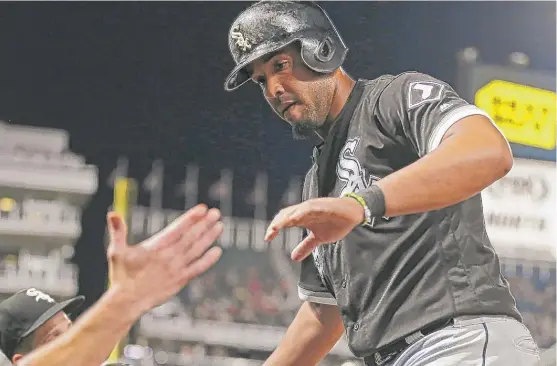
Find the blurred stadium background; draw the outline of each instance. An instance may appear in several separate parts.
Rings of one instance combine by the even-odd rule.
[[[299,201],[301,178],[308,164],[309,148],[291,141],[288,129],[275,119],[256,91],[249,90],[226,96],[220,86],[229,67],[225,39],[230,20],[248,3],[203,3],[164,4],[0,3],[0,44],[8,51],[0,60],[0,149],[0,298],[30,285],[62,298],[84,293],[90,306],[106,287],[104,215],[112,207],[127,215],[134,243],[148,237],[199,200],[222,208],[227,226],[219,243],[226,251],[217,266],[188,285],[177,297],[146,314],[112,355],[135,366],[260,365],[278,343],[299,306],[296,289],[298,267],[287,257],[300,236],[297,230],[288,231],[268,247],[262,240],[267,221],[281,206]],[[555,3],[324,3],[351,49],[346,69],[363,78],[415,69],[449,81],[464,98],[487,110],[511,142],[516,161],[511,173],[482,192],[488,233],[502,260],[502,267],[526,323],[544,353],[543,365],[555,365],[556,321],[556,190]],[[321,364],[327,366],[359,366],[342,339]],[[196,33],[206,24],[215,24],[202,41]],[[373,36],[361,33],[367,28]]]

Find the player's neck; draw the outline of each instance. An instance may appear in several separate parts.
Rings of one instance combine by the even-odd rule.
[[[326,120],[322,127],[317,130],[317,134],[321,140],[325,140],[333,124],[333,123],[340,113],[345,105],[355,85],[355,81],[340,67],[336,72],[337,81],[330,110]]]

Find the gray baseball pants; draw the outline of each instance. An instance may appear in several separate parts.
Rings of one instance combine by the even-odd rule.
[[[537,366],[540,361],[539,350],[528,329],[516,319],[504,316],[462,316],[454,319],[454,323],[423,337],[403,350],[395,359],[385,364],[384,366]]]

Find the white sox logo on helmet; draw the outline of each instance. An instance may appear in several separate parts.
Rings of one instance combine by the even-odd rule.
[[[237,26],[231,31],[230,35],[232,39],[236,41],[235,44],[242,52],[245,52],[251,49],[251,44],[248,38],[244,37],[244,36],[240,31],[238,26]]]

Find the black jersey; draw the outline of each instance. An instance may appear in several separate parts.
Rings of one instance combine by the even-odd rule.
[[[462,202],[440,210],[396,217],[377,218],[370,225],[357,227],[340,242],[319,246],[303,261],[298,289],[301,300],[337,305],[342,315],[350,348],[355,355],[361,357],[370,355],[382,347],[407,336],[432,323],[459,315],[488,314],[502,314],[521,320],[507,282],[501,275],[499,260],[486,233],[481,198],[479,194]],[[346,132],[331,137],[314,149],[313,165],[305,177],[303,200],[321,196],[335,197],[365,189],[378,180],[412,163],[435,149],[441,142],[443,135],[453,124],[466,116],[480,114],[488,117],[486,113],[462,99],[447,83],[417,72],[408,72],[396,76],[386,75],[373,80],[358,80],[335,124],[343,122],[347,125]],[[325,167],[318,162],[328,144],[338,144],[338,151]],[[323,180],[318,179],[320,169],[329,169],[325,180],[332,181],[329,191],[322,192]]]

